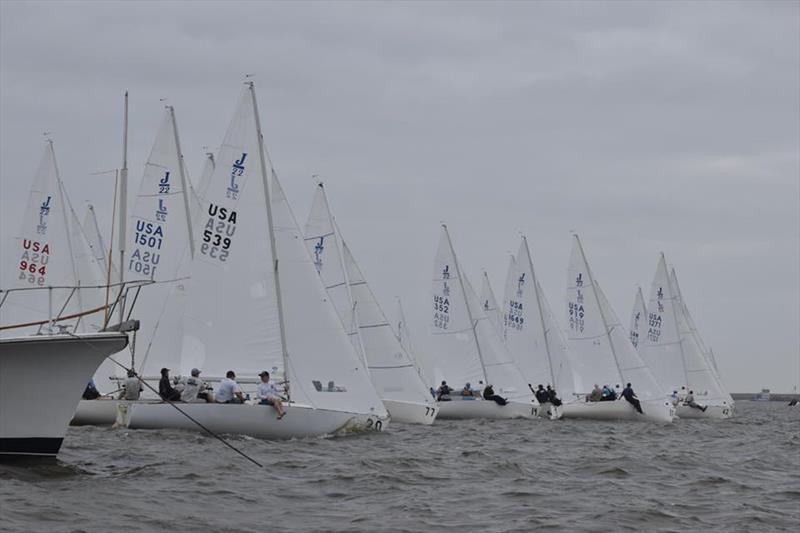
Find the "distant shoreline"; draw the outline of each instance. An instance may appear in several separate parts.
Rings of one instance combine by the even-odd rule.
[[[788,402],[794,399],[800,400],[800,393],[769,393],[769,400],[757,400],[758,401],[769,401]],[[752,393],[730,393],[734,400],[755,400],[757,396],[761,394],[760,392],[754,392]]]

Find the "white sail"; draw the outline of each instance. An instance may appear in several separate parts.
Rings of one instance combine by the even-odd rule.
[[[394,419],[407,422],[432,422],[433,416],[424,417],[434,411],[433,399],[422,381],[410,356],[401,346],[365,278],[346,244],[330,212],[324,188],[321,182],[316,188],[311,212],[306,227],[305,241],[314,264],[356,352],[362,357],[367,366],[372,383]],[[413,411],[415,405],[421,408],[420,417],[409,416],[405,411]]]
[[[352,255],[345,241],[341,241],[344,254],[344,261],[351,290],[354,306],[358,311],[358,325],[373,383],[382,399],[433,406],[434,403],[427,386],[421,380],[411,356],[401,345],[363,274]]]
[[[222,378],[229,369],[242,376],[255,376],[262,370],[285,372],[274,271],[275,260],[269,240],[270,228],[267,211],[268,185],[262,178],[263,171],[260,160],[253,100],[249,89],[245,88],[217,156],[217,163],[205,194],[202,215],[195,223],[195,256],[191,268],[191,278],[187,283],[188,301],[184,315],[181,366],[183,372],[194,367],[201,368],[205,377]],[[302,389],[291,393],[300,396]]]
[[[207,190],[215,169],[215,156],[211,153],[206,153],[203,167],[197,184],[193,184],[189,182],[191,194],[190,193],[191,203],[191,218],[193,225],[200,219],[203,211],[205,196]]]
[[[48,141],[41,159],[35,172],[18,238],[14,242],[13,250],[3,261],[6,268],[15,273],[7,289],[24,289],[42,287],[73,287],[79,285],[79,277],[73,256],[72,234],[67,195],[59,175],[52,141]],[[10,293],[0,309],[0,323],[7,325],[46,320],[60,314],[64,316],[75,312],[75,300],[70,298],[69,307],[62,312],[62,307],[70,295],[71,289],[60,288],[51,290],[21,291]],[[16,335],[32,331],[28,330],[10,330],[10,334]]]
[[[622,326],[589,268],[579,238],[575,234],[569,263],[567,283],[568,343],[572,357],[584,387],[589,387],[594,383],[612,386],[624,386],[629,381],[642,402],[645,417],[667,421],[672,419],[671,407],[667,404],[664,392],[629,340],[628,334]]]
[[[690,357],[697,358],[699,353],[705,364],[698,360],[695,366],[697,376],[689,375],[690,388],[694,389],[698,399],[708,403],[719,403],[720,398],[732,406],[734,401],[724,386],[716,368],[710,352],[706,347],[686,304],[678,282],[675,270],[671,268],[670,281],[674,294],[677,299],[677,310],[679,314],[679,325],[685,344],[685,350],[691,353]],[[708,396],[701,396],[706,389],[702,387],[706,380],[710,383]]]
[[[432,291],[433,300],[432,327],[434,354],[436,358],[436,381],[448,380],[451,386],[459,387],[468,382],[474,385],[480,382],[493,385],[496,393],[518,401],[528,401],[532,397],[526,383],[480,303],[478,298],[459,266],[444,224],[434,264]]]
[[[506,343],[527,381],[535,386],[539,384],[551,384],[565,399],[572,395],[575,389],[565,342],[544,295],[535,272],[526,238],[523,235],[516,259],[510,263],[506,282],[503,309]]]
[[[372,414],[383,417],[388,415],[370,380],[369,374],[347,335],[312,260],[305,247],[303,236],[289,206],[277,177],[273,174],[272,200],[281,285],[281,291],[286,327],[286,337],[293,397],[300,393],[314,406],[355,413]]]
[[[631,317],[629,333],[631,342],[635,348],[639,349],[641,342],[642,345],[647,334],[648,324],[647,311],[641,288],[638,286]]]
[[[501,338],[505,339],[503,323],[503,314],[499,307],[493,290],[490,283],[487,272],[483,270],[482,277],[482,282],[480,294],[480,301],[484,311],[487,315]],[[514,260],[513,255],[510,260],[512,264]]]
[[[336,231],[322,183],[316,187],[311,210],[305,228],[305,242],[316,268],[331,299],[350,340],[362,360],[367,364],[364,347],[359,335],[358,318],[358,310],[353,299],[344,264],[341,237]]]
[[[136,303],[137,316],[141,325],[137,335],[135,363],[139,374],[145,376],[158,376],[160,368],[166,367],[177,370],[181,368],[182,319],[185,303],[185,283],[190,271],[190,205],[173,108],[167,107],[145,167],[144,172],[131,214],[128,235],[126,264],[122,265],[127,280],[150,280],[158,282],[143,289]]]

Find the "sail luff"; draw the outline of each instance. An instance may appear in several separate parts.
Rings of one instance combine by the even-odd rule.
[[[540,293],[540,288],[536,274],[526,236],[522,235],[522,242],[525,249],[528,265],[530,270],[536,298],[540,321],[540,325],[544,340],[548,367],[553,387],[557,386],[556,380],[553,367],[553,363],[548,339],[547,330],[544,320],[544,315],[542,303],[542,296]]]

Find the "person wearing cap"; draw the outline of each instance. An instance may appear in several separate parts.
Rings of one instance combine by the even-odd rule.
[[[173,387],[170,382],[169,373],[170,369],[166,368],[161,368],[161,378],[159,382],[159,396],[166,401],[180,401],[181,397],[181,393],[174,388]]]
[[[200,377],[200,370],[194,367],[191,371],[191,376],[182,378],[181,381],[182,388],[181,393],[181,400],[188,403],[190,402],[209,401],[208,394],[205,390],[205,383]]]
[[[222,379],[219,384],[215,396],[216,403],[233,403],[240,404],[244,402],[245,398],[238,384],[235,380],[236,376],[232,369],[226,372],[226,378]]]
[[[127,377],[123,385],[123,389],[121,392],[119,397],[126,400],[133,401],[139,400],[143,388],[134,370],[130,368],[127,372]]]
[[[264,405],[271,405],[276,411],[278,415],[277,417],[280,421],[285,415],[285,413],[281,398],[278,391],[273,382],[270,381],[270,374],[266,371],[262,371],[259,375],[261,379],[257,392],[259,400],[259,404]]]

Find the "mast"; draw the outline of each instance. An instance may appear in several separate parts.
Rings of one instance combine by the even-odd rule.
[[[523,234],[522,238],[530,268],[539,315],[542,329],[547,357],[549,371],[553,388],[558,388],[555,378],[547,333],[547,329],[545,325],[540,293],[539,292],[539,284],[535,272],[529,248],[526,237]]]
[[[458,278],[462,293],[464,297],[471,328],[476,345],[481,366],[484,377],[484,382],[487,386],[490,384],[488,378],[476,329],[477,325],[473,318],[469,300],[465,288],[462,275],[446,224],[442,224],[449,246]]]
[[[583,262],[586,267],[587,275],[591,284],[594,296],[597,302],[604,328],[612,353],[621,381],[624,381],[624,377],[621,370],[614,345],[610,336],[610,330],[603,309],[602,304],[598,296],[596,284],[584,252],[579,236],[574,234]]]
[[[124,97],[123,145],[123,156],[122,167],[120,171],[119,226],[119,236],[120,270],[119,274],[120,288],[119,288],[121,294],[123,290],[125,266],[126,231],[127,221],[127,181],[128,171],[127,160],[128,138],[128,92],[126,89]],[[124,299],[121,299],[119,305],[119,316],[120,324],[124,319]]]
[[[263,137],[254,86],[254,82],[248,81],[247,85],[251,95],[255,120],[258,149],[261,166],[261,177],[264,190],[268,225],[269,244],[273,259],[273,277],[277,303],[281,344],[284,366],[284,381],[289,383],[289,355],[286,345],[286,334],[279,274],[279,266],[273,221],[271,199],[270,183],[266,171],[266,161],[263,142]],[[290,397],[290,389],[286,388],[287,397]]]
[[[167,106],[170,116],[172,124],[178,160],[179,171],[182,187],[182,194],[186,219],[190,254],[190,258],[194,258],[194,243],[191,219],[190,207],[189,203],[186,173],[184,165],[184,161],[180,144],[175,114],[173,106]]]

